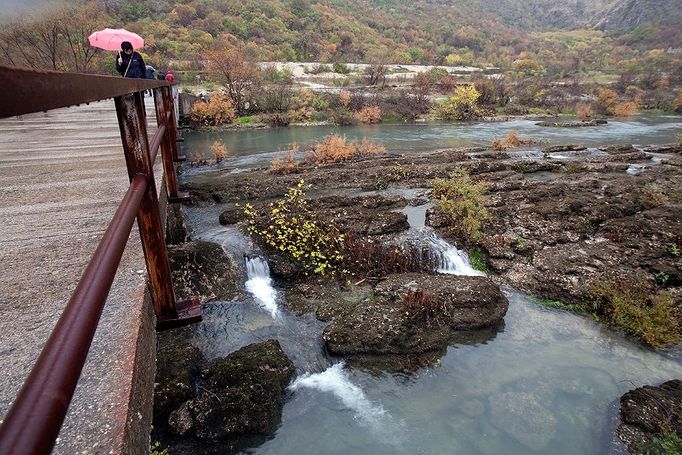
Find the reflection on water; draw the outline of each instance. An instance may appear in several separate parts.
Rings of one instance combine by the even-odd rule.
[[[324,325],[309,315],[297,317],[281,307],[281,317],[276,319],[255,300],[207,304],[203,323],[177,330],[178,336],[185,336],[209,358],[226,355],[248,344],[276,337],[296,366],[298,378],[290,384],[281,425],[274,437],[245,454],[451,454],[606,454],[613,443],[615,403],[624,392],[638,386],[682,377],[682,352],[657,353],[631,342],[586,317],[538,306],[526,295],[507,288],[510,303],[504,326],[495,336],[456,340],[436,366],[422,368],[411,374],[380,373],[343,364],[327,355],[320,335]],[[257,253],[238,231],[217,224],[220,207],[188,209],[187,220],[193,237],[217,242],[237,256]]]

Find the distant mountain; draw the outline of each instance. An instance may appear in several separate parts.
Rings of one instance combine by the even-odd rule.
[[[595,18],[600,17],[616,3],[623,2],[618,0],[566,0],[562,1],[552,0],[485,0],[475,2],[478,10],[498,17],[508,26],[525,30],[544,31],[554,29],[571,29],[580,28],[595,21]]]
[[[648,22],[667,22],[673,18],[677,18],[678,32],[682,29],[682,22],[679,21],[682,17],[682,0],[620,0],[604,10],[600,16],[594,23],[595,28],[606,31],[629,31]]]

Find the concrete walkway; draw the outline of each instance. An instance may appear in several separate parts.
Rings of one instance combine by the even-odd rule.
[[[128,186],[128,181],[113,100],[108,100],[85,106],[62,109],[0,121],[0,262],[4,271],[0,283],[0,414],[4,417],[72,293]],[[146,272],[138,231],[135,224],[112,288],[84,370],[54,453],[71,454],[147,453],[155,356],[155,337],[151,305],[145,304]],[[147,99],[150,126],[156,125],[151,100]],[[157,164],[157,181],[161,173]]]

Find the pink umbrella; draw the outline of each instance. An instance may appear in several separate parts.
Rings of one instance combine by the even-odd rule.
[[[144,45],[144,40],[138,35],[123,29],[114,29],[106,28],[106,29],[92,33],[89,37],[89,42],[91,46],[106,50],[115,51],[121,51],[120,47],[122,42],[126,41],[130,42],[135,49],[141,49]]]

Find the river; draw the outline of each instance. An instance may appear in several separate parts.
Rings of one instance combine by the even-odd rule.
[[[224,356],[248,344],[276,337],[294,363],[297,376],[288,389],[282,422],[275,435],[261,445],[243,452],[251,454],[523,454],[589,454],[622,453],[624,447],[614,439],[619,398],[624,392],[644,384],[655,384],[682,376],[682,353],[679,349],[663,352],[650,350],[597,323],[590,317],[538,306],[531,297],[510,288],[503,289],[511,303],[502,327],[493,333],[472,334],[452,344],[438,364],[409,373],[380,373],[350,366],[326,353],[320,335],[324,324],[310,316],[296,317],[283,306],[284,294],[270,278],[266,263],[258,259],[258,250],[249,239],[234,228],[221,226],[217,218],[223,207],[219,206],[185,208],[191,237],[216,242],[244,266],[243,284],[249,298],[241,302],[214,302],[205,306],[203,323],[178,330],[209,358]],[[527,120],[460,125],[424,124],[344,128],[316,127],[185,134],[184,152],[192,156],[217,139],[223,140],[234,156],[220,166],[254,166],[272,158],[272,152],[294,142],[303,146],[332,132],[380,140],[389,151],[403,153],[486,143],[513,130],[547,144],[580,143],[589,146],[625,142],[648,144],[672,142],[682,126],[682,117],[649,116],[611,122],[605,127],[573,129],[542,128]],[[184,175],[188,179],[199,167]],[[423,229],[422,225],[412,225],[413,230]]]
[[[295,143],[302,148],[320,140],[331,133],[345,135],[349,140],[367,138],[381,143],[392,153],[410,153],[457,147],[486,146],[495,138],[501,138],[514,131],[522,136],[529,137],[545,145],[578,143],[589,147],[615,143],[650,144],[674,143],[682,121],[682,116],[670,115],[643,115],[621,120],[611,118],[607,125],[578,128],[559,128],[538,126],[535,120],[520,119],[503,122],[444,123],[438,122],[368,125],[348,127],[316,126],[213,131],[209,132],[188,132],[184,134],[185,142],[184,149],[190,159],[201,157],[213,157],[209,149],[214,141],[222,141],[232,157],[243,157],[236,164],[250,165],[268,162]]]

